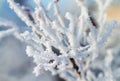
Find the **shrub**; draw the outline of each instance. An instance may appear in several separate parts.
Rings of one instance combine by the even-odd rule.
[[[112,70],[112,65],[113,59],[115,59],[113,55],[113,48],[109,48],[107,43],[110,41],[107,41],[113,28],[117,26],[117,22],[113,20],[109,22],[107,22],[106,8],[107,8],[111,1],[112,0],[106,0],[103,2],[100,0],[94,0],[97,6],[96,6],[98,10],[95,12],[88,8],[87,4],[88,4],[87,0],[75,0],[76,2],[76,6],[77,4],[80,9],[80,11],[79,15],[74,15],[70,12],[66,12],[64,17],[60,12],[58,4],[59,4],[59,0],[53,0],[48,4],[49,9],[47,10],[43,5],[40,0],[34,0],[35,4],[36,2],[36,7],[34,11],[30,11],[30,9],[24,6],[22,6],[14,2],[14,0],[8,0],[8,2],[10,6],[21,19],[21,20],[25,22],[28,27],[31,27],[28,29],[24,30],[25,32],[23,33],[19,32],[19,29],[17,29],[16,25],[10,21],[2,19],[0,19],[0,25],[12,27],[6,31],[0,32],[0,37],[5,36],[8,34],[12,34],[19,39],[27,44],[26,48],[26,52],[29,57],[33,57],[35,64],[36,62],[36,66],[34,69],[33,73],[35,73],[37,77],[40,74],[45,71],[49,71],[54,75],[58,74],[63,78],[68,81],[114,81],[115,79],[114,70]],[[54,16],[55,17],[51,18],[51,14],[48,13],[50,8],[54,8]]]

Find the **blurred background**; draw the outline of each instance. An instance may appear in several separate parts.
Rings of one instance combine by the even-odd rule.
[[[113,2],[107,10],[108,16],[109,21],[110,20],[114,19],[115,20],[120,21],[120,0],[113,0]]]
[[[60,79],[56,76],[51,76],[49,72],[43,73],[45,74],[38,76],[40,77],[35,77],[35,76],[32,72],[35,65],[32,61],[33,59],[27,56],[25,52],[25,44],[21,42],[11,35],[8,35],[8,36],[1,39],[0,40],[0,81],[62,81],[64,80]],[[6,0],[0,0],[0,17],[3,18],[13,21],[20,27],[21,31],[24,30],[25,25],[16,15],[9,7],[8,2],[7,4]],[[108,20],[112,20],[113,19],[119,21],[120,21],[120,0],[113,0],[113,2],[109,8],[107,10],[108,16]],[[73,1],[75,0],[61,0],[60,5],[62,5],[61,9],[63,13],[67,11],[69,11],[73,13],[76,11],[78,12],[78,8],[77,10],[75,3]],[[25,5],[31,7],[29,8],[34,9],[34,2],[33,4],[32,0],[14,0],[17,2],[21,4],[21,5]],[[50,0],[42,0],[45,7],[47,5]],[[6,30],[4,28],[4,27],[0,27],[0,31]],[[69,1],[69,4],[66,3]],[[92,5],[91,3],[90,5]]]

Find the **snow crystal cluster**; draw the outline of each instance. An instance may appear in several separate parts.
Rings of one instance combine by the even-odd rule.
[[[108,38],[111,34],[113,29],[118,26],[117,22],[113,20],[114,21],[107,22],[107,15],[105,11],[109,4],[110,4],[111,0],[93,0],[96,5],[97,10],[98,11],[94,12],[88,8],[87,3],[88,0],[74,0],[79,8],[80,12],[79,15],[74,15],[70,12],[66,12],[65,16],[61,16],[60,10],[58,5],[60,0],[53,0],[49,3],[47,9],[41,2],[41,0],[34,0],[36,7],[34,11],[30,11],[30,9],[24,6],[22,6],[18,4],[12,0],[8,0],[8,2],[10,6],[26,25],[31,28],[25,30],[25,32],[21,33],[13,23],[7,20],[0,19],[0,25],[1,25],[9,27],[12,27],[7,30],[2,32],[0,32],[0,40],[3,35],[12,34],[15,36],[19,39],[27,44],[26,48],[26,52],[29,57],[33,57],[34,61],[36,64],[36,66],[33,71],[36,75],[37,76],[45,71],[50,71],[53,75],[60,74],[58,75],[68,81],[116,81],[116,78],[120,77],[119,74],[120,74],[120,70],[117,66],[113,68],[113,61],[117,58],[113,55],[115,49],[112,47],[110,47],[108,42],[112,40]],[[54,17],[52,19],[50,14],[47,13],[51,10],[51,7],[54,11],[53,13]],[[68,4],[70,3],[66,3],[66,5]]]

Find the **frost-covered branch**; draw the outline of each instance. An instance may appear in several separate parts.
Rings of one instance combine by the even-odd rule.
[[[6,19],[0,18],[0,29],[2,26],[6,28],[6,30],[4,30],[0,31],[0,39],[2,39],[2,38],[10,35],[14,35],[16,38],[21,39],[19,35],[19,33],[18,26],[12,22]]]
[[[12,0],[7,0],[10,6],[21,19],[27,26],[32,28],[32,31],[26,30],[22,33],[18,32],[20,39],[22,39],[27,44],[26,48],[26,52],[29,57],[33,57],[35,64],[36,62],[36,67],[35,67],[33,72],[37,76],[41,74],[42,72],[46,71],[50,71],[53,75],[58,74],[63,78],[69,81],[114,81],[114,75],[112,75],[116,72],[112,72],[111,65],[112,62],[114,58],[112,52],[113,54],[113,50],[106,47],[105,44],[106,43],[108,38],[112,32],[114,26],[116,26],[116,21],[107,22],[107,17],[105,11],[111,1],[112,0],[105,0],[104,3],[100,0],[94,0],[97,5],[98,11],[99,12],[95,13],[93,13],[99,17],[97,18],[95,17],[90,15],[92,11],[88,9],[87,2],[87,0],[75,0],[76,4],[80,9],[80,11],[79,15],[75,15],[70,12],[65,12],[65,16],[61,15],[61,11],[59,9],[59,4],[60,0],[52,0],[48,6],[52,8],[53,8],[54,12],[53,13],[55,17],[51,18],[50,16],[51,16],[48,12],[46,8],[42,3],[41,0],[34,0],[36,6],[34,10],[35,11],[29,11],[29,7],[27,10],[30,13],[26,13],[26,7],[18,4]],[[11,26],[14,28],[17,27],[10,23],[6,24],[6,23],[0,21],[0,25],[7,26]],[[11,29],[8,30],[4,32],[0,32],[0,35],[4,36],[5,35],[9,32],[17,31],[13,29],[9,30]],[[102,55],[100,52],[101,47],[105,52],[106,54],[102,57],[105,57],[101,60]],[[4,21],[7,22],[9,21]],[[65,22],[67,21],[68,23]]]

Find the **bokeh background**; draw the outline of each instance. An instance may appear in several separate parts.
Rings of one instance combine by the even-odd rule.
[[[32,61],[32,58],[28,57],[25,52],[25,44],[21,42],[11,35],[8,36],[1,39],[0,40],[0,81],[60,81],[57,76],[51,76],[49,72],[43,73],[45,74],[38,76],[40,77],[35,77],[35,76],[32,72],[35,65]],[[8,4],[6,0],[0,0],[0,18],[4,18],[15,22],[20,27],[21,31],[24,31],[25,26],[24,22],[21,21],[11,9],[10,9]],[[117,20],[119,23],[120,19],[120,0],[113,0],[113,2],[109,8],[107,9],[108,17],[108,21],[111,20]],[[73,1],[75,0],[61,0],[60,5],[62,5],[60,9],[62,10],[62,14],[64,14],[64,12],[69,11],[73,13],[75,13],[74,11],[78,12],[78,8],[77,10],[75,3]],[[26,5],[30,7],[32,9],[34,9],[34,2],[33,4],[32,0],[16,0],[16,2],[20,3],[22,5]],[[50,0],[42,0],[45,7],[47,5]],[[0,27],[0,31],[1,31],[5,30],[4,27]],[[69,5],[68,3],[69,1]],[[91,3],[90,5],[92,5]],[[63,81],[62,79],[61,81]]]

